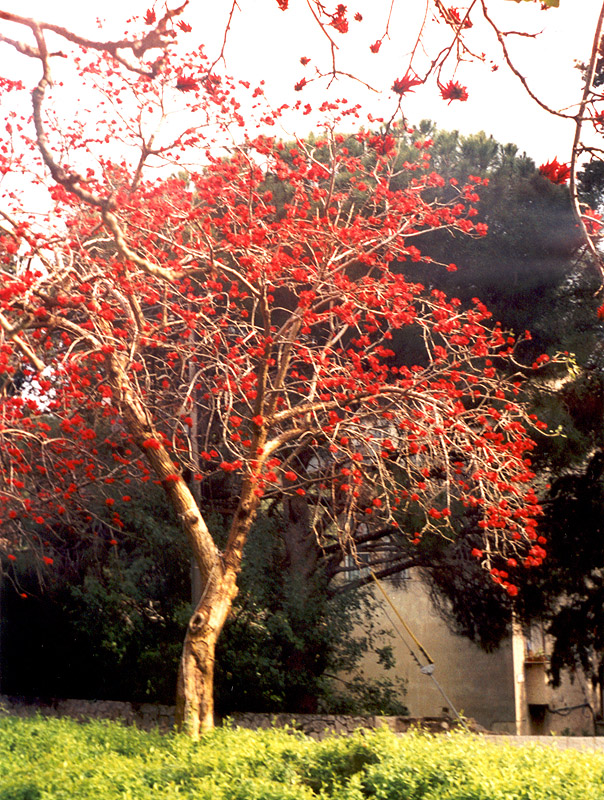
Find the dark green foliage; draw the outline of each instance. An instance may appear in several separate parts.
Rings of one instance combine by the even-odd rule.
[[[604,649],[604,451],[598,449],[589,459],[584,467],[562,475],[553,481],[544,501],[544,519],[540,530],[547,538],[547,568],[533,574],[524,591],[520,611],[528,621],[534,617],[543,620],[546,631],[554,638],[551,665],[553,678],[559,682],[561,668],[581,665],[590,676],[597,680]]]
[[[124,503],[120,510],[125,526],[118,534],[96,523],[86,536],[66,529],[49,532],[56,563],[44,570],[42,586],[31,556],[21,555],[14,575],[18,590],[5,579],[3,586],[2,667],[2,690],[9,694],[104,699],[153,700],[169,703],[173,701],[176,669],[181,648],[182,632],[189,613],[188,550],[179,526],[169,516],[160,491],[154,487],[137,504]]]
[[[267,711],[407,714],[403,701],[404,686],[392,679],[370,680],[358,675],[346,682],[332,678],[337,673],[354,671],[363,656],[383,641],[386,632],[378,629],[373,621],[375,603],[365,589],[329,596],[321,566],[304,582],[296,579],[296,572],[287,568],[287,556],[278,520],[265,516],[255,525],[248,542],[247,555],[239,582],[240,590],[233,612],[218,643],[216,666],[217,710],[224,714],[230,711]]]
[[[88,537],[65,529],[50,533],[56,563],[44,570],[42,586],[35,560],[25,552],[10,568],[3,586],[2,665],[2,692],[11,695],[105,699],[173,703],[183,632],[191,613],[188,549],[179,525],[171,518],[159,487],[148,487],[145,494],[119,506],[124,528],[116,533],[95,522]],[[219,643],[216,674],[216,702],[218,714],[242,711],[326,712],[404,714],[404,685],[387,677],[372,682],[357,674],[347,683],[327,676],[354,670],[363,656],[383,634],[372,621],[373,603],[361,590],[328,598],[320,567],[304,582],[286,564],[287,556],[277,520],[261,516],[251,535],[234,610]],[[211,526],[220,533],[220,520],[217,516]]]
[[[293,732],[218,729],[196,743],[182,736],[146,733],[112,723],[79,724],[66,720],[24,720],[5,718],[0,721],[0,799],[5,800],[118,800],[314,800],[445,800],[602,800],[604,796],[604,757],[598,753],[559,750],[554,747],[518,747],[487,743],[472,735],[429,736],[418,734],[396,736],[386,731],[368,731],[349,737],[332,737],[318,743]]]
[[[511,144],[502,145],[482,132],[464,137],[456,131],[440,131],[430,121],[423,121],[417,128],[415,139],[430,138],[435,142],[430,149],[433,169],[448,181],[465,182],[470,174],[489,179],[489,185],[476,187],[479,196],[477,221],[484,221],[489,227],[485,237],[475,238],[438,230],[422,238],[420,246],[423,254],[445,264],[455,263],[459,270],[451,272],[424,264],[405,264],[405,274],[469,303],[473,297],[478,297],[502,326],[520,335],[529,328],[533,336],[532,343],[524,348],[527,357],[534,357],[550,347],[560,347],[559,331],[551,323],[551,306],[572,270],[574,258],[581,244],[566,187],[555,185],[540,175],[533,161]],[[453,190],[446,185],[439,193],[447,198]]]

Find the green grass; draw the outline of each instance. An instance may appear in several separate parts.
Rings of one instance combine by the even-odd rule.
[[[478,738],[463,734],[432,736],[413,734],[397,737],[385,730],[315,742],[302,736],[277,730],[259,732],[219,729],[196,744],[181,736],[148,733],[114,723],[97,722],[81,725],[71,721],[35,718],[26,720],[0,717],[0,800],[256,800],[365,800],[566,800],[604,800],[604,755],[558,750],[553,748],[501,746],[481,742]]]

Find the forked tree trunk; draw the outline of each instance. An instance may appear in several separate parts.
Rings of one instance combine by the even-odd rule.
[[[177,686],[176,727],[194,738],[214,727],[213,687],[215,646],[237,594],[237,577],[240,570],[244,544],[260,501],[252,491],[253,483],[247,479],[243,482],[240,498],[224,551],[219,552],[201,512],[199,503],[184,480],[179,476],[174,480],[174,463],[151,422],[143,401],[129,381],[127,374],[119,357],[114,355],[109,362],[109,372],[116,394],[120,399],[124,422],[163,485],[172,508],[182,523],[203,583],[202,595],[188,624],[179,670]],[[148,449],[146,443],[151,439],[158,444]],[[257,440],[258,447],[264,442]]]
[[[234,579],[220,579],[207,587],[188,624],[179,667],[177,690],[176,713],[176,727],[196,740],[201,733],[211,730],[214,725],[214,705],[213,690],[214,664],[216,643],[230,610],[237,591]]]
[[[214,725],[214,700],[213,696],[215,651],[217,642],[238,592],[237,579],[240,568],[243,546],[254,517],[255,505],[245,503],[240,508],[232,527],[225,551],[222,555],[218,555],[202,589],[202,595],[188,624],[178,674],[175,722],[177,729],[196,739],[203,733],[212,729]]]

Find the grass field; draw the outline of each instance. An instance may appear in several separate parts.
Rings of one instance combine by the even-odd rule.
[[[35,718],[24,720],[5,716],[0,719],[0,800],[229,800],[361,800],[368,798],[387,800],[604,800],[604,755],[535,747],[513,747],[485,743],[468,734],[429,736],[416,733],[398,737],[384,730],[316,742],[299,735],[276,730],[260,732],[220,728],[196,744],[181,736],[150,733],[112,723],[79,724],[72,721]]]

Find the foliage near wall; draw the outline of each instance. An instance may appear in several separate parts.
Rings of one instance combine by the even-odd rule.
[[[126,796],[134,800],[282,800],[362,800],[369,797],[378,800],[485,800],[579,800],[604,798],[604,756],[574,751],[559,752],[552,748],[509,747],[484,743],[470,735],[433,736],[409,735],[398,737],[385,731],[317,741],[279,730],[258,732],[218,729],[195,745],[183,737],[147,733],[113,724],[92,723],[82,726],[68,721],[17,720],[5,718],[0,722],[0,800],[64,800],[68,798],[112,800]]]

